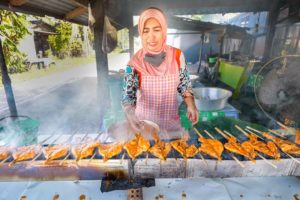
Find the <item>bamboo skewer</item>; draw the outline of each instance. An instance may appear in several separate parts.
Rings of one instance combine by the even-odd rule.
[[[125,152],[124,152],[121,158],[120,164],[122,164],[125,157]]]
[[[206,130],[203,131],[212,139],[216,139]]]
[[[89,163],[93,160],[96,155],[96,150],[90,159],[89,159],[88,163]],[[97,141],[103,132],[100,132],[96,137],[94,140],[95,141]]]
[[[60,165],[62,165],[65,160],[69,157],[71,153],[71,148],[69,152],[64,158],[63,158],[59,164]],[[81,140],[82,141],[87,137],[88,133],[87,132]]]
[[[300,164],[300,161],[294,157],[290,154],[282,151],[284,153],[293,160],[299,164]],[[264,133],[260,131],[253,128],[247,126],[247,128],[257,132],[261,134],[262,134]],[[279,148],[281,149],[280,146]]]
[[[273,130],[269,129],[268,130],[268,131],[279,137],[283,138],[284,139],[288,139],[286,137],[280,134]]]
[[[36,155],[38,156],[36,156],[30,161],[29,166],[31,166],[35,160],[43,154],[43,153],[42,149],[41,152]],[[52,144],[56,144],[54,143],[63,135],[61,134],[54,140],[53,140],[49,146],[54,145]]]
[[[237,157],[227,150],[225,151],[228,151],[229,155],[242,167],[245,167],[245,165],[238,160]],[[228,140],[229,139],[227,135],[224,134],[221,130],[216,127],[215,126],[215,130],[226,139]]]
[[[72,141],[73,138],[76,132],[74,131],[71,135],[71,136],[67,138],[63,143],[62,141],[63,144],[69,142],[67,141]],[[46,164],[49,160],[49,158],[45,160],[45,162]],[[70,148],[69,151],[71,150]]]
[[[268,131],[279,137],[285,140],[289,140],[287,141],[294,144],[297,146],[298,146],[300,145],[296,143],[281,135],[277,133],[273,130],[268,129],[270,130]],[[248,126],[247,127],[247,128],[256,132],[262,135],[263,135],[263,132],[255,129]],[[260,137],[263,141],[264,139]],[[257,136],[259,137],[258,134]]]
[[[259,130],[253,128],[249,126],[245,127],[250,130],[254,131],[260,134],[263,134],[263,132]],[[269,130],[269,132],[270,132],[277,136],[281,138],[286,139],[285,137],[275,132],[276,131]]]
[[[206,160],[203,155],[199,152],[200,157],[202,160],[206,165],[207,167],[208,165],[208,164]],[[203,136],[195,127],[194,129],[196,133],[197,133],[199,137],[203,137]]]
[[[258,152],[257,153],[258,157],[260,157],[262,159],[268,164],[277,169],[277,166],[268,160],[262,155]],[[249,138],[249,134],[242,129],[242,128],[237,125],[234,126],[240,131],[247,137]],[[227,133],[229,132],[223,131]]]

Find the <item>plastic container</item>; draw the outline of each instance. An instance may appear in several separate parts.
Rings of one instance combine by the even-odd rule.
[[[9,116],[0,119],[0,137],[1,145],[7,145],[20,146],[24,146],[32,144],[37,143],[37,135],[39,126],[39,122],[38,121],[26,116],[19,116],[15,117]]]

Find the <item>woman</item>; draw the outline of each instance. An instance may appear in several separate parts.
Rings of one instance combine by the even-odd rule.
[[[125,71],[122,104],[129,123],[138,132],[142,127],[141,120],[149,120],[158,124],[161,130],[176,130],[180,125],[178,110],[177,92],[181,95],[187,106],[187,115],[194,125],[198,120],[198,112],[194,100],[191,83],[185,65],[185,59],[183,54],[179,49],[166,45],[167,27],[166,19],[162,11],[156,8],[147,8],[140,16],[138,24],[138,29],[142,44],[142,48],[129,61]]]

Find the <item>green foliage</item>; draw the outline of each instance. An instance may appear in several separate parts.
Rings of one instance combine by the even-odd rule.
[[[200,20],[201,21],[203,17],[203,15],[193,15],[192,14],[191,19],[196,20]]]
[[[68,22],[58,21],[55,26],[57,35],[51,35],[48,37],[48,41],[51,47],[51,48],[56,56],[61,59],[65,58],[67,56],[70,49],[70,41],[72,32],[72,28],[71,23]]]
[[[44,54],[46,54],[43,56],[47,57],[51,57],[52,56],[52,52],[51,49],[47,49],[49,50],[46,50]]]
[[[29,32],[27,28],[26,27],[28,23],[26,20],[26,15],[22,14],[19,14],[12,12],[4,10],[0,10],[0,34],[2,37],[2,42],[4,55],[6,63],[9,73],[14,73],[27,71],[28,69],[25,63],[26,59],[26,55],[18,50],[17,46],[22,38],[24,38]]]
[[[83,47],[82,40],[78,39],[77,39],[73,41],[70,46],[71,56],[74,57],[78,57],[82,55],[83,51]]]

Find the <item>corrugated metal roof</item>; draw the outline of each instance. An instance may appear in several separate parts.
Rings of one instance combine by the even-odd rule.
[[[120,27],[128,26],[129,24],[130,14],[137,15],[144,9],[150,6],[158,7],[164,10],[167,15],[183,15],[217,13],[240,12],[248,12],[269,11],[274,3],[285,0],[228,0],[224,1],[218,0],[190,0],[186,1],[180,0],[165,0],[161,1],[155,0],[106,0],[106,14],[112,18]],[[81,4],[87,6],[88,0],[29,0],[24,4],[20,6],[12,6],[8,4],[9,0],[0,0],[0,8],[37,15],[47,15],[61,19],[64,19],[65,15],[76,8]],[[88,24],[88,16],[87,13],[74,18],[68,21],[86,25]],[[133,8],[131,12],[129,12],[129,8]],[[90,0],[95,1],[97,0]]]

